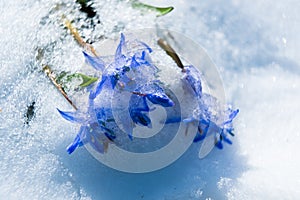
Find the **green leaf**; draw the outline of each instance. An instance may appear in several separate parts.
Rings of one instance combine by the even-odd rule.
[[[62,84],[64,82],[64,78],[68,75],[68,73],[64,71],[62,71],[59,75],[55,77],[56,82],[60,84]]]
[[[76,74],[78,75],[82,78],[83,82],[78,86],[82,87],[86,87],[92,84],[98,80],[98,78],[89,76],[79,73]]]
[[[75,79],[81,78],[82,79],[82,83],[78,86],[81,87],[86,87],[92,84],[98,80],[98,78],[90,76],[85,75],[81,73],[68,74],[67,72],[62,72],[57,76],[56,81],[64,87],[62,88],[66,88],[68,83],[70,83]]]
[[[158,17],[161,16],[165,15],[171,12],[171,11],[175,8],[171,6],[169,7],[157,7],[142,3],[136,0],[132,0],[132,7],[135,8],[141,9],[145,9],[156,12]]]

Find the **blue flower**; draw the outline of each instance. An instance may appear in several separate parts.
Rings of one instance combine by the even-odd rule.
[[[174,102],[166,95],[162,87],[161,87],[157,84],[155,83],[150,85],[152,92],[153,93],[150,93],[146,94],[147,99],[153,103],[153,104],[157,104],[162,106],[165,107],[170,107],[174,106]]]
[[[133,92],[133,94],[131,97],[129,104],[129,112],[132,119],[134,123],[139,124],[145,126],[151,127],[151,121],[148,115],[150,111],[147,101],[147,98],[151,103],[160,105],[164,107],[169,107],[174,106],[174,102],[166,95],[162,87],[159,86],[157,82],[151,82],[141,86]]]
[[[224,148],[222,142],[225,142],[231,145],[232,141],[228,138],[228,135],[233,136],[235,135],[231,132],[233,131],[232,125],[232,121],[236,116],[239,111],[238,109],[231,112],[228,117],[228,120],[220,124],[216,124],[215,122],[211,121],[201,120],[200,118],[198,126],[198,131],[194,139],[194,143],[203,140],[207,135],[208,134],[215,134],[215,146],[220,149]]]
[[[109,142],[114,142],[117,136],[114,129],[117,125],[113,117],[112,112],[111,101],[113,97],[112,95],[115,91],[121,93],[124,91],[132,93],[128,109],[132,122],[125,128],[130,139],[133,139],[132,133],[133,123],[151,128],[151,120],[149,116],[150,109],[148,103],[160,105],[164,107],[169,107],[174,105],[173,101],[166,95],[162,87],[152,81],[156,80],[156,74],[158,70],[152,62],[149,54],[153,51],[148,45],[138,40],[126,41],[124,34],[121,34],[120,41],[116,49],[114,57],[109,60],[109,57],[94,57],[84,52],[83,53],[86,60],[93,68],[102,73],[101,78],[93,89],[89,92],[88,109],[84,112],[64,112],[58,109],[58,111],[64,119],[72,122],[81,124],[80,130],[72,143],[67,148],[68,153],[72,153],[75,149],[88,142],[97,152],[103,153]],[[143,83],[151,83],[145,85]]]
[[[74,151],[79,147],[83,145],[83,144],[82,140],[85,134],[85,127],[83,126],[81,126],[79,131],[74,140],[67,148],[67,152],[70,154]]]
[[[83,53],[85,57],[87,62],[95,69],[101,71],[103,71],[105,67],[105,63],[104,62],[101,58],[97,57],[93,57],[89,55],[85,52],[83,52]]]
[[[146,97],[144,96],[137,95],[133,94],[130,99],[129,106],[128,111],[129,109],[130,116],[134,123],[139,124],[145,126],[151,126],[151,121],[148,115],[148,113],[150,110],[148,105],[146,101]]]
[[[202,94],[202,88],[200,72],[193,66],[191,65],[189,66],[185,66],[185,74],[184,78],[189,86],[191,87],[195,94],[198,98],[201,98]]]
[[[84,123],[86,120],[84,114],[79,112],[65,112],[58,109],[57,109],[61,116],[65,119],[71,122],[78,123]]]
[[[81,126],[73,142],[66,148],[69,155],[79,147],[87,143],[98,152],[104,153],[111,142],[115,142],[118,136],[117,125],[114,119],[112,110],[116,109],[111,103],[114,97],[113,94],[118,94],[121,100],[123,92],[131,94],[128,107],[125,108],[127,119],[126,118],[125,132],[132,141],[133,137],[133,128],[138,125],[151,128],[152,124],[149,114],[156,106],[169,107],[174,106],[174,103],[165,90],[165,85],[157,80],[157,74],[158,70],[152,61],[150,55],[153,50],[146,44],[137,40],[126,40],[124,34],[121,34],[120,41],[113,56],[103,57],[93,57],[84,52],[83,53],[86,60],[91,66],[102,74],[97,83],[89,92],[88,103],[86,110],[73,112],[65,112],[58,109],[58,111],[63,118],[71,122],[80,124]],[[234,136],[232,123],[239,111],[230,109],[226,111],[221,111],[211,112],[210,110],[219,108],[214,97],[202,92],[201,73],[193,66],[185,66],[183,71],[184,75],[182,79],[187,86],[198,101],[198,115],[183,119],[177,116],[167,119],[166,123],[176,123],[183,120],[186,124],[195,120],[198,124],[198,131],[194,139],[194,143],[211,137],[210,143],[222,150],[224,142],[232,144],[229,136]]]
[[[191,88],[198,102],[198,107],[197,112],[199,113],[197,117],[192,117],[182,120],[187,123],[194,121],[198,121],[198,130],[193,142],[198,142],[205,139],[209,135],[213,134],[215,137],[209,137],[215,141],[210,143],[213,144],[218,148],[221,149],[223,148],[223,142],[230,144],[232,144],[232,142],[227,135],[234,136],[233,132],[232,123],[233,119],[238,115],[239,110],[233,110],[229,109],[227,112],[223,111],[219,111],[213,112],[210,111],[211,108],[215,109],[219,107],[217,104],[217,100],[213,97],[207,94],[202,94],[201,74],[194,66],[190,65],[191,66],[185,66],[184,74],[183,79],[187,85]],[[219,120],[225,118],[226,120],[221,122]]]

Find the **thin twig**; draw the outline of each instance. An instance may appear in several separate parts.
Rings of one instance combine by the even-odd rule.
[[[43,70],[49,78],[53,84],[59,91],[64,97],[71,105],[76,111],[77,109],[77,108],[67,95],[65,91],[63,89],[61,85],[57,83],[53,74],[50,67],[47,65],[43,67]]]
[[[161,38],[157,41],[157,42],[160,47],[174,60],[178,67],[182,69],[183,72],[184,70],[184,66],[181,61],[181,60],[178,55],[175,51],[167,42],[168,41],[166,41]]]
[[[92,45],[85,42],[79,34],[78,30],[76,29],[68,19],[65,19],[64,17],[62,18],[66,21],[64,22],[66,27],[69,31],[70,31],[74,38],[80,46],[88,50],[92,53],[97,57],[98,57],[97,53],[95,49]]]

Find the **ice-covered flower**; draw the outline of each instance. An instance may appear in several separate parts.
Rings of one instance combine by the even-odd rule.
[[[156,80],[156,74],[158,70],[151,60],[150,55],[152,49],[146,44],[138,40],[126,41],[125,36],[121,34],[120,42],[113,58],[107,61],[107,57],[94,57],[84,52],[83,53],[88,63],[95,69],[102,72],[100,80],[89,93],[88,107],[86,111],[69,112],[65,112],[58,110],[62,117],[69,121],[81,124],[81,127],[75,139],[67,148],[68,153],[72,153],[76,148],[88,142],[96,151],[103,153],[106,149],[109,142],[113,142],[117,136],[117,125],[114,119],[112,109],[118,109],[111,106],[111,102],[116,98],[112,95],[117,93],[117,96],[122,96],[123,92],[131,93],[131,97],[129,102],[128,111],[132,122],[126,123],[125,127],[126,133],[132,141],[132,131],[135,125],[151,127],[151,120],[149,116],[150,109],[148,103],[160,105],[164,107],[169,107],[174,105],[173,101],[165,94],[162,84]]]
[[[80,129],[73,142],[67,148],[68,153],[72,153],[77,148],[87,143],[98,152],[102,153],[106,151],[110,142],[116,142],[121,133],[125,132],[131,141],[133,138],[133,130],[135,126],[143,126],[151,128],[152,124],[149,113],[155,109],[155,105],[159,105],[163,107],[171,107],[175,105],[170,97],[165,93],[164,84],[157,79],[158,70],[152,61],[150,55],[153,50],[146,44],[137,40],[132,40],[126,41],[125,36],[121,34],[120,42],[116,49],[115,55],[111,57],[95,57],[83,52],[87,62],[95,69],[101,72],[101,76],[95,86],[90,90],[88,98],[88,104],[86,110],[81,110],[74,112],[65,112],[58,110],[64,119],[81,125]],[[223,142],[230,144],[232,143],[228,135],[233,136],[233,132],[232,121],[240,111],[227,108],[224,112],[221,108],[220,104],[216,98],[208,94],[202,93],[201,74],[194,66],[184,66],[182,79],[199,104],[192,114],[182,121],[187,123],[196,121],[198,127],[198,131],[194,139],[194,143],[206,138],[210,138],[210,145],[223,149]],[[124,122],[122,131],[119,129],[113,113],[114,110],[120,110],[118,117]],[[166,123],[175,123],[183,120],[178,116],[171,119],[167,119]],[[127,104],[124,104],[123,95],[130,94]],[[111,104],[117,101],[118,105]]]
[[[200,99],[202,95],[202,87],[200,74],[199,72],[194,66],[190,65],[191,66],[185,66],[183,71],[185,74],[183,78],[192,89],[195,94],[196,97]]]
[[[222,106],[220,106],[218,100],[210,95],[202,93],[201,76],[200,72],[193,66],[185,66],[183,79],[187,85],[191,88],[198,102],[198,108],[195,108],[194,115],[189,118],[184,119],[184,122],[188,123],[194,121],[198,121],[198,130],[196,135],[194,139],[194,143],[200,141],[206,138],[209,134],[215,136],[212,137],[213,143],[217,148],[222,149],[223,147],[223,141],[229,144],[232,144],[232,142],[227,135],[234,136],[232,122],[237,115],[240,109],[234,110],[227,108],[227,110],[221,110]]]
[[[199,118],[198,131],[194,139],[194,143],[203,140],[207,135],[208,134],[215,134],[214,141],[215,139],[215,146],[220,149],[224,148],[222,143],[223,141],[229,144],[232,144],[232,141],[228,138],[229,134],[230,136],[234,136],[233,132],[232,121],[236,116],[239,111],[238,109],[236,110],[230,110],[230,114],[228,114],[228,120],[223,122],[224,123],[218,123],[212,120]]]
[[[160,105],[164,107],[169,107],[174,106],[174,102],[166,95],[162,87],[159,86],[158,81],[154,82],[148,83],[142,86],[132,93],[136,95],[132,95],[129,104],[129,112],[132,119],[136,124],[138,124],[151,127],[151,121],[148,115],[148,114],[150,110],[147,101],[148,99],[151,103]]]

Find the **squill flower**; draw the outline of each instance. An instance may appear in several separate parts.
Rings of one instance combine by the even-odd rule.
[[[198,107],[195,111],[196,115],[189,118],[182,120],[187,123],[194,121],[198,121],[198,130],[196,135],[194,139],[194,143],[200,141],[206,138],[208,134],[213,134],[215,137],[211,137],[214,141],[213,143],[217,148],[222,149],[223,147],[223,141],[229,144],[232,144],[232,142],[228,137],[228,135],[234,136],[232,122],[238,113],[239,109],[235,110],[229,109],[226,111],[219,110],[220,107],[218,103],[217,99],[207,94],[203,94],[202,91],[201,79],[200,72],[193,66],[185,66],[184,74],[183,79],[187,85],[191,88],[198,102]]]
[[[125,36],[121,34],[120,42],[112,59],[105,61],[109,58],[94,57],[84,52],[83,53],[88,63],[95,69],[102,72],[102,76],[96,85],[89,93],[89,100],[86,112],[76,111],[78,112],[65,112],[58,110],[64,119],[72,122],[81,124],[80,130],[72,143],[67,148],[68,153],[72,153],[77,148],[88,142],[97,152],[104,153],[109,142],[113,142],[117,136],[115,129],[117,125],[113,117],[112,110],[117,108],[112,107],[110,102],[114,99],[113,94],[117,92],[120,96],[124,92],[130,92],[132,95],[129,104],[128,109],[132,123],[126,123],[126,134],[133,140],[132,131],[135,125],[139,125],[151,127],[151,119],[148,117],[151,110],[148,105],[150,103],[160,105],[164,107],[169,107],[174,105],[173,101],[166,95],[160,83],[156,80],[157,67],[152,62],[150,56],[152,49],[146,44],[138,40],[126,41]]]

